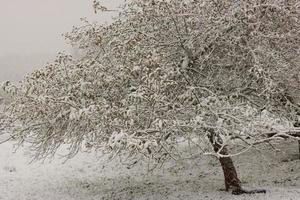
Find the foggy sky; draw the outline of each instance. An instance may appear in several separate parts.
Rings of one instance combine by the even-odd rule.
[[[85,17],[90,21],[109,22],[113,13],[94,14],[92,6],[92,0],[0,0],[0,81],[8,79],[20,79],[23,74],[31,70],[52,59],[58,51],[69,50],[61,34],[70,31],[74,25],[81,25],[80,18]],[[102,0],[109,8],[115,8],[120,4],[121,0]]]

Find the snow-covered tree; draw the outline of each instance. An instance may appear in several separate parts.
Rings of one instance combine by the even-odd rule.
[[[219,159],[224,172],[226,190],[231,188],[235,194],[247,192],[263,192],[263,190],[247,191],[243,189],[232,161],[231,157],[246,152],[252,148],[258,148],[260,144],[287,137],[297,140],[293,126],[300,108],[296,101],[290,101],[298,91],[290,90],[292,81],[288,72],[292,72],[292,78],[299,77],[299,32],[299,11],[300,5],[297,0],[227,0],[131,0],[124,4],[118,18],[111,25],[92,24],[86,21],[82,27],[77,27],[65,36],[74,47],[79,48],[82,54],[79,59],[60,53],[54,62],[28,76],[18,88],[14,100],[8,110],[14,120],[13,135],[20,143],[31,143],[38,159],[53,155],[62,144],[69,145],[68,159],[72,157],[84,146],[115,156],[122,156],[129,164],[147,160],[154,167],[163,163],[168,159],[196,158],[200,155],[212,155]],[[109,11],[94,0],[95,10]]]

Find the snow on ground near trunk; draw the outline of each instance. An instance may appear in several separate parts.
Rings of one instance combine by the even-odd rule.
[[[147,173],[146,169],[141,166],[137,166],[132,169],[128,169],[114,161],[106,165],[100,162],[94,154],[79,153],[76,157],[65,164],[62,164],[62,160],[56,159],[50,163],[37,163],[29,164],[29,153],[26,148],[20,149],[15,153],[12,153],[13,147],[12,143],[7,143],[0,145],[0,200],[94,200],[105,199],[109,200],[118,199],[139,199],[143,200],[150,199],[156,200],[163,199],[172,199],[177,200],[181,199],[214,200],[263,200],[267,199],[274,200],[300,200],[300,161],[297,157],[297,151],[298,147],[296,142],[287,141],[281,143],[280,148],[285,152],[275,153],[269,150],[262,156],[254,151],[234,158],[236,166],[244,185],[248,187],[257,188],[263,188],[267,189],[267,194],[262,194],[234,196],[227,192],[219,191],[224,187],[223,180],[223,175],[219,163],[213,158],[184,161],[176,164],[171,162],[166,166],[160,170],[153,173]]]

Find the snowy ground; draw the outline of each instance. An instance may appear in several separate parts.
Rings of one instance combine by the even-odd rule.
[[[229,193],[219,190],[224,187],[223,182],[223,176],[218,162],[212,158],[181,162],[176,164],[170,163],[162,169],[153,173],[148,173],[143,167],[138,166],[130,170],[116,162],[105,165],[93,154],[89,154],[81,153],[73,159],[62,165],[62,160],[56,159],[50,163],[39,163],[29,164],[29,151],[25,148],[19,150],[15,153],[12,152],[13,148],[12,143],[7,143],[0,145],[0,200],[95,200],[105,199],[109,200],[118,199],[140,199],[144,200],[149,199],[157,200],[162,199],[172,199],[177,200],[181,199],[214,200],[263,200],[267,199],[274,200],[300,200],[300,161],[297,156],[297,151],[298,147],[296,142],[286,141],[279,146],[284,152],[277,153],[267,150],[264,157],[254,151],[235,158],[234,159],[243,183],[248,187],[263,188],[267,189],[267,194],[262,194],[234,196]]]

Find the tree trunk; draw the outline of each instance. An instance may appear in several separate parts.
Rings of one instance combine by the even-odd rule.
[[[300,140],[298,140],[298,147],[299,155],[298,156],[300,160]],[[294,125],[294,127],[300,127],[300,122],[296,122]],[[295,137],[300,137],[298,135]]]
[[[224,176],[225,186],[225,190],[228,191],[230,190],[231,188],[233,193],[239,193],[238,191],[242,190],[241,189],[241,182],[238,177],[234,164],[231,158],[229,157],[221,157],[220,159],[219,157],[220,164],[221,164]],[[227,149],[225,148],[223,148],[222,153],[223,155],[227,155]]]
[[[227,191],[232,190],[232,194],[236,194],[237,195],[245,193],[249,194],[258,193],[264,193],[267,191],[262,189],[251,190],[247,190],[243,188],[242,187],[241,182],[238,177],[237,172],[232,159],[231,157],[220,157],[219,160],[223,171],[225,183],[225,190]],[[212,130],[210,130],[209,139],[213,147],[215,152],[219,152],[222,155],[228,155],[228,150],[225,145],[222,149],[222,139]]]
[[[300,160],[300,141],[298,141],[298,143],[299,155],[298,154]]]

